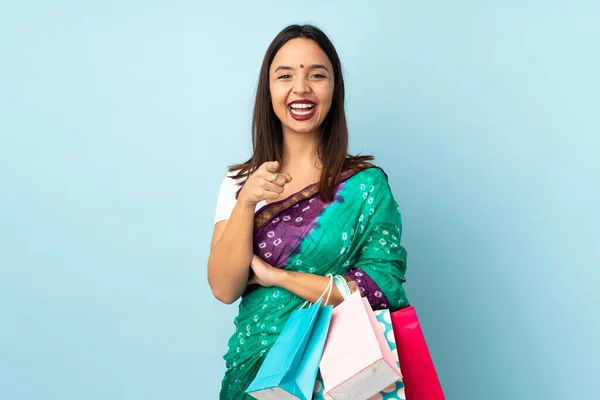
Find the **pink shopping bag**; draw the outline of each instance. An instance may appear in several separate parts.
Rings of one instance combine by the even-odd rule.
[[[326,395],[335,400],[364,400],[378,393],[398,381],[401,376],[395,357],[387,342],[370,305],[366,298],[362,298],[359,292],[355,292],[333,310],[329,332],[320,365],[320,370]]]
[[[444,394],[422,331],[414,306],[410,306],[391,313],[392,324],[397,346],[398,357],[402,371],[404,385],[407,400],[445,400]]]

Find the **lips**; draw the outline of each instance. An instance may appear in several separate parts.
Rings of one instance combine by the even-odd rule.
[[[315,115],[317,106],[314,102],[308,100],[302,99],[304,100],[298,100],[291,102],[288,106],[288,110],[293,118],[298,121],[305,121],[311,119]]]

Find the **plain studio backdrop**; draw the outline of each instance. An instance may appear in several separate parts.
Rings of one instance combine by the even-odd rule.
[[[224,370],[223,358],[238,308],[214,300],[205,275],[217,193],[227,165],[249,157],[251,113],[260,64],[269,42],[289,23],[313,23],[325,30],[339,50],[347,86],[346,106],[353,153],[373,154],[387,173],[404,218],[403,242],[408,251],[407,294],[417,309],[448,400],[553,399],[599,400],[600,159],[600,3],[596,1],[378,1],[266,2],[138,1],[37,1],[3,2],[0,9],[0,399],[115,400],[217,399]]]

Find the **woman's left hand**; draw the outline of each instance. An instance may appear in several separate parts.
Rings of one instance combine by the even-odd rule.
[[[248,284],[258,284],[264,287],[279,286],[279,280],[281,276],[285,271],[278,268],[272,266],[263,261],[260,257],[254,254],[250,266],[253,271],[253,274],[251,278],[248,282]]]

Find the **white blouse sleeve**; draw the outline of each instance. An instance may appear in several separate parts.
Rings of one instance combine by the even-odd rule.
[[[245,178],[242,178],[235,180],[233,177],[234,173],[228,172],[222,182],[218,195],[215,216],[214,220],[215,224],[220,221],[227,220],[229,219],[234,208],[237,202],[235,195],[240,186],[237,184]],[[256,204],[255,212],[256,211],[268,204],[264,200]]]
[[[237,201],[235,195],[240,186],[238,186],[233,178],[231,173],[227,173],[223,180],[218,194],[215,217],[215,223],[220,221],[229,219]]]

